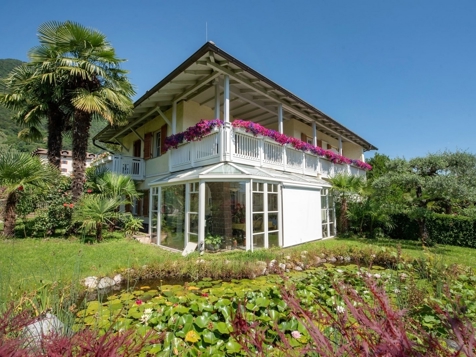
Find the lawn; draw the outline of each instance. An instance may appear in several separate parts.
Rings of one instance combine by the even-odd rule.
[[[424,249],[419,241],[401,240],[386,238],[373,239],[357,238],[336,238],[320,242],[322,245],[330,248],[341,244],[350,245],[354,245],[357,247],[375,247],[394,249],[399,245],[401,246],[402,252],[404,254],[414,258],[418,258],[423,257],[426,251],[435,254],[444,263],[449,265],[454,264],[460,264],[476,268],[476,249],[470,248],[446,245],[437,245],[437,246]]]
[[[99,244],[86,244],[76,239],[24,239],[0,240],[0,286],[6,287],[10,286],[25,290],[32,288],[46,281],[60,281],[64,282],[77,281],[88,276],[112,276],[115,272],[129,268],[137,268],[146,265],[177,266],[184,262],[182,272],[196,268],[197,253],[187,258],[182,258],[180,254],[169,252],[155,246],[141,244],[135,241],[116,237],[107,239]],[[283,249],[278,248],[251,252],[236,251],[227,253],[215,254],[205,254],[201,259],[213,262],[220,262],[226,260],[234,263],[236,270],[249,263],[259,261],[269,261],[290,254],[298,254],[302,251],[337,251],[351,247],[356,249],[393,250],[400,244],[403,254],[414,258],[423,257],[425,252],[418,242],[401,240],[384,239],[336,238]],[[446,264],[458,263],[476,268],[476,249],[442,245],[428,249]]]
[[[175,260],[181,255],[163,250],[157,247],[144,245],[132,240],[128,240],[123,239],[107,239],[99,244],[85,244],[76,239],[22,239],[0,240],[0,288],[4,289],[10,287],[17,288],[21,290],[28,290],[49,281],[74,282],[88,276],[107,276],[122,268],[138,267],[156,262],[162,262]]]

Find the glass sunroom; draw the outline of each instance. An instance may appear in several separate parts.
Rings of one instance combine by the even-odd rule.
[[[237,249],[250,250],[280,246],[288,246],[326,237],[334,234],[332,225],[328,219],[336,216],[332,213],[334,208],[329,202],[327,189],[329,185],[326,181],[313,177],[238,164],[221,163],[213,165],[170,174],[151,182],[150,221],[149,232],[153,243],[176,250],[183,250],[189,241],[197,243],[200,249],[214,250],[221,249]],[[322,215],[324,211],[326,218],[324,222]],[[321,200],[321,193],[326,198]]]

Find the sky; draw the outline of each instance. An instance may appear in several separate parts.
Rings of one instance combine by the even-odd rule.
[[[1,0],[0,5],[0,58],[12,58],[28,61],[27,51],[38,44],[37,29],[43,22],[70,20],[101,31],[113,45],[118,56],[128,60],[122,66],[129,71],[129,79],[136,86],[136,100],[185,60],[208,40],[252,68],[319,109],[379,148],[378,153],[408,159],[436,152],[461,150],[476,154],[476,0],[405,0],[393,1],[371,0],[200,0],[134,0],[84,0],[73,2],[50,0]],[[366,152],[367,159],[376,152]]]

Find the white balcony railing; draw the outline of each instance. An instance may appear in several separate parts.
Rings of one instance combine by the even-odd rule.
[[[133,180],[143,180],[145,177],[145,169],[144,160],[141,158],[118,155],[109,155],[95,162],[93,165],[101,167],[102,166],[108,169],[109,171],[130,176]]]
[[[227,161],[260,167],[264,167],[291,172],[314,176],[329,177],[341,172],[356,175],[365,175],[365,170],[346,164],[334,164],[328,160],[310,153],[306,153],[287,145],[281,145],[268,138],[262,137],[257,137],[228,125],[220,128],[198,141],[182,144],[176,149],[170,151],[169,167],[171,172]]]

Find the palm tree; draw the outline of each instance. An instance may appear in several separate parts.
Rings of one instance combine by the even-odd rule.
[[[109,198],[98,195],[84,195],[79,201],[76,208],[73,213],[72,219],[73,223],[80,222],[83,229],[86,233],[92,230],[95,230],[96,238],[97,242],[102,241],[102,229],[104,224],[111,224],[118,216],[117,208],[124,203],[120,198],[116,197]]]
[[[86,171],[87,181],[86,185],[91,193],[99,195],[106,198],[122,198],[123,200],[122,204],[131,204],[133,199],[139,198],[142,194],[137,191],[133,180],[128,176],[110,172],[101,168],[95,168],[91,167]],[[116,219],[111,219],[108,230],[113,231],[116,225]]]
[[[354,195],[358,195],[364,187],[365,183],[365,178],[358,176],[339,173],[338,174],[328,179],[332,186],[332,190],[340,203],[339,224],[340,231],[345,234],[348,230],[348,219],[347,215],[348,205],[348,200]]]
[[[141,195],[136,189],[134,181],[132,180],[130,176],[114,173],[109,171],[105,171],[99,168],[94,170],[91,174],[87,175],[89,186],[95,194],[99,194],[105,197],[121,197],[126,198],[129,200],[140,197]]]
[[[61,103],[67,114],[71,109],[73,152],[73,174],[72,191],[73,201],[77,200],[82,193],[85,179],[85,164],[90,126],[93,119],[104,119],[113,124],[123,123],[132,110],[133,106],[131,96],[135,94],[134,90],[126,76],[127,71],[120,69],[120,64],[125,61],[116,57],[115,51],[104,35],[98,31],[83,26],[77,23],[68,22],[47,22],[39,27],[39,34],[40,46],[33,48],[29,54],[32,64],[42,68],[38,78],[51,85],[59,85],[65,89],[66,96],[62,99]]]
[[[6,196],[6,201],[3,218],[4,224],[4,235],[13,238],[16,220],[16,207],[21,194],[35,188],[43,189],[48,187],[51,182],[59,175],[59,171],[54,169],[47,163],[41,161],[38,157],[25,153],[21,153],[14,151],[0,152],[0,186],[3,190],[3,195]]]
[[[39,76],[41,72],[41,66],[36,66],[31,63],[25,63],[13,69],[7,77],[2,81],[7,93],[0,93],[0,103],[15,112],[13,119],[24,128],[18,134],[19,138],[26,141],[35,141],[43,138],[43,134],[40,129],[46,118],[48,133],[47,143],[48,155],[48,161],[53,165],[60,168],[60,152],[62,148],[62,137],[63,131],[67,128],[65,116],[60,104],[60,99],[64,97],[64,89],[60,86],[51,86],[49,83],[43,82]]]
[[[68,22],[48,22],[40,26],[38,31],[40,44],[29,51],[30,62],[11,74],[10,80],[6,82],[9,94],[0,100],[5,105],[17,110],[27,130],[24,134],[36,133],[42,118],[48,118],[48,147],[50,163],[59,164],[59,149],[61,149],[61,134],[68,129],[72,130],[73,152],[73,181],[72,186],[73,202],[82,194],[85,176],[85,164],[90,126],[93,119],[104,119],[113,124],[122,124],[133,109],[131,97],[136,93],[126,76],[127,71],[120,69],[120,65],[124,60],[117,58],[114,49],[103,34],[95,30],[87,28],[79,24],[67,21]]]

